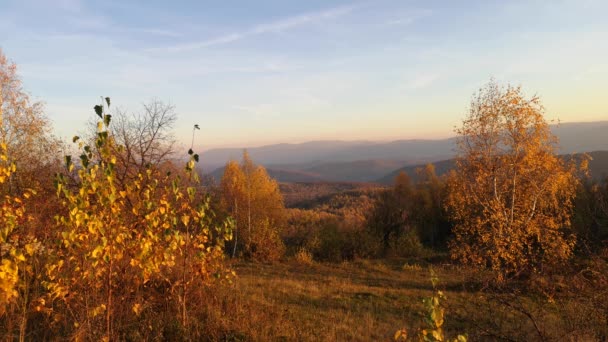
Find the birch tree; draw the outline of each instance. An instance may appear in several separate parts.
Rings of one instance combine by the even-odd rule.
[[[553,265],[570,258],[576,240],[569,230],[572,207],[578,181],[575,172],[574,163],[568,165],[556,155],[557,139],[551,132],[543,116],[544,109],[538,97],[525,98],[520,87],[503,87],[491,81],[473,97],[468,115],[458,130],[458,156],[455,170],[449,177],[449,193],[446,203],[451,218],[455,223],[453,240],[450,245],[451,254],[455,259],[482,267],[488,267],[494,271],[498,281],[527,272],[538,272],[548,265]]]

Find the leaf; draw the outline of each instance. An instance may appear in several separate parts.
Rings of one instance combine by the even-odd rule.
[[[191,148],[188,150],[188,154],[191,155],[194,153],[192,149]]]
[[[110,98],[109,97],[105,97],[105,100],[108,106],[109,108],[110,106]]]
[[[110,124],[112,115],[108,114],[104,116],[104,123],[107,128]]]
[[[197,162],[199,162],[199,155],[198,154],[194,154],[193,157],[193,159]]]
[[[87,155],[83,154],[80,157],[82,164],[84,168],[87,168],[89,164],[89,159]]]
[[[396,332],[394,335],[394,340],[407,340],[407,331],[406,329],[402,329],[397,331]]]
[[[139,316],[142,310],[142,305],[138,303],[137,303],[133,305],[132,309],[134,313],[138,316]]]
[[[96,114],[101,118],[102,118],[103,108],[101,105],[95,105],[94,108]]]
[[[22,262],[26,261],[26,259],[24,255],[20,253],[19,253],[15,255],[15,259],[19,261],[23,261]]]
[[[32,244],[27,244],[23,247],[25,247],[25,250],[28,255],[33,256],[36,250],[36,247]]]
[[[97,258],[102,254],[103,250],[103,246],[97,246],[92,252],[90,257]]]
[[[193,200],[195,195],[196,191],[194,187],[189,187],[187,188],[187,192],[188,194],[190,199]]]
[[[190,221],[190,216],[186,215],[183,215],[181,218],[181,220],[184,225],[184,226],[188,226],[188,225]]]
[[[72,140],[73,142],[74,143],[80,139],[80,137],[78,136],[74,136]]]
[[[195,124],[194,127],[194,129],[200,130],[200,128],[198,124]]]

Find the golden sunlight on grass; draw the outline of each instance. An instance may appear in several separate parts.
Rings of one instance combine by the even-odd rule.
[[[413,333],[425,326],[423,298],[431,296],[433,291],[427,266],[401,259],[386,260],[361,260],[339,264],[321,263],[302,265],[295,261],[285,262],[272,265],[240,262],[234,265],[238,276],[233,284],[222,288],[221,292],[210,299],[208,313],[203,322],[212,333],[208,340],[244,341],[391,341],[397,329],[404,328]],[[481,295],[477,284],[471,281],[475,276],[473,270],[447,265],[433,266],[440,280],[438,288],[445,294],[445,336],[467,333],[471,340],[494,340],[507,336],[522,338],[528,341],[536,341],[534,322],[527,317],[526,313],[538,314],[542,321],[542,329],[551,329],[556,337],[566,331],[584,341],[587,336],[581,331],[589,317],[577,314],[584,311],[584,302],[563,298],[564,309],[560,309],[541,295],[521,294],[516,297],[509,293]],[[564,317],[570,317],[570,326],[563,326]]]
[[[223,289],[233,294],[227,295],[221,306],[225,312],[215,312],[214,323],[222,325],[221,329],[229,332],[228,340],[297,340],[304,341],[339,340],[362,341],[391,339],[397,327],[415,328],[421,325],[422,298],[431,294],[432,290],[427,268],[403,271],[404,262],[394,261],[387,263],[364,260],[339,264],[323,264],[303,265],[293,262],[270,265],[247,263],[235,264],[238,276],[234,286]],[[462,281],[463,273],[442,268],[440,274],[443,279],[442,286],[455,289]],[[457,291],[448,291],[449,295],[460,293]],[[467,297],[466,293],[457,295]]]

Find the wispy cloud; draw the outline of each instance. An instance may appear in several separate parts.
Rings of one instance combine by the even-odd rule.
[[[74,13],[79,13],[83,11],[84,5],[82,1],[80,0],[57,0],[53,2],[54,5],[62,10]]]
[[[158,36],[173,37],[177,37],[181,36],[181,34],[172,30],[161,29],[151,28],[125,28],[124,31],[139,33],[154,35]]]
[[[250,115],[252,115],[253,119],[260,120],[269,119],[274,118],[279,116],[280,109],[274,104],[266,103],[251,105],[238,105],[231,107],[237,110],[242,111]]]
[[[234,32],[200,41],[175,45],[167,47],[152,48],[147,51],[156,51],[179,52],[198,49],[218,45],[226,44],[247,38],[253,36],[265,34],[282,32],[290,29],[312,23],[339,17],[348,14],[358,7],[356,4],[349,6],[341,6],[328,9],[321,11],[308,13],[290,17],[266,23],[260,24],[246,30]]]
[[[425,88],[431,85],[436,81],[439,79],[439,74],[435,73],[424,73],[416,75],[413,79],[411,79],[408,83],[408,88],[411,89],[420,89]]]
[[[337,7],[318,12],[310,13],[296,16],[273,22],[259,25],[253,28],[250,32],[252,34],[261,34],[273,32],[279,32],[309,23],[338,17],[346,14],[354,10],[357,6],[353,5],[351,6],[345,6]]]
[[[408,25],[421,18],[429,16],[432,14],[432,10],[426,9],[424,10],[419,10],[411,12],[401,15],[397,17],[394,17],[386,22],[387,25]]]

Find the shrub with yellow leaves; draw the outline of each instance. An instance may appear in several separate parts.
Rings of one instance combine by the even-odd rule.
[[[17,195],[8,193],[3,195],[0,206],[0,316],[5,324],[6,333],[12,334],[15,318],[18,322],[19,340],[24,340],[26,332],[30,303],[38,299],[32,289],[32,280],[38,276],[33,267],[36,263],[36,259],[41,249],[41,244],[23,226],[28,217],[23,200],[29,199],[31,195],[35,194],[35,190],[27,189]],[[0,185],[9,181],[16,171],[16,164],[8,158],[8,148],[2,135],[0,143]],[[0,124],[3,124],[3,100],[0,86]]]
[[[228,222],[214,223],[210,214],[208,201],[197,192],[194,166],[199,157],[192,152],[184,174],[186,182],[179,176],[161,175],[152,166],[140,173],[131,181],[123,183],[116,182],[116,155],[121,149],[116,143],[110,131],[111,115],[106,113],[111,101],[105,97],[105,103],[94,107],[100,119],[94,147],[87,145],[78,136],[73,139],[82,153],[78,167],[73,163],[70,156],[66,156],[66,173],[57,175],[56,187],[65,210],[56,216],[60,244],[56,251],[56,260],[48,269],[48,286],[51,299],[58,305],[64,305],[62,312],[69,312],[72,317],[61,317],[64,328],[72,331],[73,336],[110,340],[124,338],[126,333],[136,333],[138,338],[148,339],[159,334],[150,323],[158,312],[172,313],[185,332],[189,324],[190,298],[216,278],[226,278],[232,274],[223,264],[224,241],[231,239],[231,228]]]

